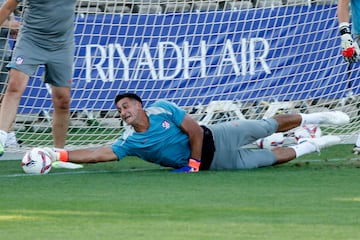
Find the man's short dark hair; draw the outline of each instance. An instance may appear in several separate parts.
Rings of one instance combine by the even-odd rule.
[[[122,94],[118,94],[115,98],[115,106],[121,99],[126,98],[133,99],[141,103],[142,105],[142,99],[137,95],[133,93],[124,93]]]

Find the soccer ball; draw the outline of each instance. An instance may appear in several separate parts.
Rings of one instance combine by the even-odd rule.
[[[275,133],[267,137],[263,138],[257,140],[256,143],[258,147],[264,149],[268,149],[270,150],[274,148],[283,146],[284,142],[284,137],[283,133]]]
[[[22,167],[25,173],[32,174],[46,174],[50,171],[52,166],[52,162],[50,157],[46,151],[45,151],[41,148],[33,148],[25,153],[22,160]]]
[[[294,136],[297,143],[299,143],[300,140],[304,138],[317,138],[322,136],[322,132],[320,127],[317,125],[304,125],[301,127],[299,127],[294,130]]]

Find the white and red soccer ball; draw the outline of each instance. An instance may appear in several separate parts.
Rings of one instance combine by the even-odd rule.
[[[25,173],[32,174],[36,174],[40,175],[42,174],[46,174],[51,170],[52,166],[52,162],[50,157],[48,153],[41,148],[34,148],[26,152],[22,159],[22,167]]]
[[[301,139],[308,138],[317,138],[322,136],[322,132],[320,127],[318,125],[314,125],[308,124],[310,125],[304,125],[295,129],[294,132],[294,136],[295,140],[297,143],[301,142]]]
[[[270,150],[274,148],[283,146],[284,142],[284,134],[282,133],[275,133],[267,137],[259,139],[256,141],[256,145],[260,148],[264,149],[268,149]]]

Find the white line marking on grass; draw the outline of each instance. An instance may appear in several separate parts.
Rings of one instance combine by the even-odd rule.
[[[0,175],[0,178],[22,177],[29,177],[29,176],[33,177],[49,175],[68,175],[87,174],[97,174],[112,173],[131,172],[138,172],[155,170],[159,170],[160,169],[152,168],[139,168],[135,169],[125,169],[117,171],[101,170],[95,170],[77,171],[57,172],[49,173],[44,175],[36,174],[30,174],[22,173],[16,174]]]

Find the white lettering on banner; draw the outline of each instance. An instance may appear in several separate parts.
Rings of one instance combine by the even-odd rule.
[[[171,42],[160,42],[159,45],[159,70],[158,68],[159,75],[159,79],[165,80],[169,80],[174,78],[179,74],[182,69],[182,63],[181,65],[182,59],[182,55],[181,50],[175,43]],[[173,69],[173,73],[170,75],[165,75],[165,63],[164,65],[165,59],[165,50],[167,49],[170,48],[174,50],[176,62],[176,66]]]
[[[138,47],[137,42],[135,45],[131,50],[128,57],[127,58],[120,44],[110,44],[109,47],[109,71],[112,71],[112,73],[108,75],[113,76],[114,76],[114,57],[115,49],[117,53],[118,53],[122,63],[124,65],[124,69],[127,69],[127,71],[125,71],[124,70],[123,79],[127,80],[130,79],[129,73],[128,69],[130,69],[130,61],[133,57],[135,53],[135,49]],[[110,70],[110,62],[112,67]]]
[[[95,68],[98,72],[100,76],[100,78],[104,81],[106,81],[106,75],[102,67],[103,63],[107,60],[106,59],[107,56],[105,47],[102,46],[97,44],[86,45],[86,54],[85,58],[86,64],[86,79],[89,83],[92,79],[93,81],[91,74],[92,68],[96,67]],[[100,60],[97,63],[93,64],[92,62],[93,56],[92,51],[93,47],[95,49],[94,54],[96,56],[95,60],[99,59],[98,55],[100,51]]]
[[[250,47],[249,45],[250,59],[249,61],[250,65],[250,74],[253,75],[255,74],[255,67],[256,59],[255,55],[256,47],[255,49],[256,43],[260,42],[262,46],[264,46],[263,54],[257,57],[258,58],[260,62],[262,67],[266,73],[270,74],[271,72],[269,67],[265,61],[270,48],[268,43],[265,39],[261,38],[254,38],[250,39]]]
[[[229,65],[231,65],[237,76],[240,75],[240,69],[237,63],[236,56],[234,52],[232,42],[228,39],[225,44],[225,46],[222,54],[222,58],[219,64],[218,71],[217,75],[220,76],[222,73],[223,66],[224,66],[226,62],[229,62]],[[242,71],[242,75],[245,75],[246,71]],[[247,61],[243,61],[241,62],[245,62]]]
[[[153,80],[157,80],[158,79],[157,75],[155,71],[155,67],[151,56],[150,49],[147,43],[144,43],[142,50],[138,59],[136,59],[140,61],[139,62],[135,71],[135,74],[134,79],[137,79],[138,77],[138,73],[141,71],[142,67],[143,66],[148,68],[146,69],[149,69]]]
[[[142,45],[135,44],[128,52],[124,51],[124,47],[119,44],[110,44],[106,47],[98,44],[91,44],[86,46],[86,81],[90,82],[98,77],[103,81],[128,80],[141,78],[144,70],[149,71],[151,80],[167,80],[176,78],[180,73],[185,80],[191,77],[194,70],[199,71],[201,77],[207,77],[208,68],[215,68],[215,73],[218,77],[225,72],[229,73],[229,67],[236,76],[249,74],[254,76],[256,64],[260,63],[262,69],[267,73],[271,73],[270,68],[266,62],[266,58],[270,48],[268,42],[262,38],[252,38],[249,40],[245,39],[241,39],[240,44],[241,49],[240,53],[234,51],[234,43],[228,39],[225,43],[221,52],[219,52],[219,62],[216,67],[207,65],[209,60],[207,55],[208,47],[206,42],[202,40],[199,46],[193,47],[188,41],[184,41],[183,45],[179,46],[172,42],[159,42],[156,48],[151,49],[147,42]],[[166,64],[171,65],[171,67],[166,67]]]
[[[241,51],[241,69],[243,74],[245,75],[247,67],[247,56],[246,51]],[[247,43],[246,39],[242,38],[244,39],[241,39],[241,49],[247,49]]]
[[[184,77],[185,79],[189,79],[190,77],[189,68],[190,70],[190,62],[194,62],[199,61],[200,63],[201,77],[206,77],[206,43],[205,41],[201,41],[200,44],[200,56],[195,56],[191,57],[190,52],[189,42],[185,40],[183,50],[184,48]]]

